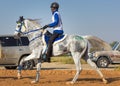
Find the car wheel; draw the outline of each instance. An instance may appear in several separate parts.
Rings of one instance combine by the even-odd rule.
[[[100,57],[97,61],[97,66],[101,68],[107,68],[109,64],[109,62],[108,58],[104,57]]]
[[[27,70],[28,68],[28,70],[32,70],[34,66],[34,60],[30,60],[23,62],[22,61],[23,61],[23,59],[27,56],[25,56],[20,60],[19,64],[20,63],[22,62],[22,65],[23,70]]]
[[[5,66],[6,69],[16,69],[18,67],[16,66]]]

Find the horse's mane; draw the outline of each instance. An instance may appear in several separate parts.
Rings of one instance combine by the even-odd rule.
[[[40,20],[41,19],[26,19],[35,25],[41,27]]]

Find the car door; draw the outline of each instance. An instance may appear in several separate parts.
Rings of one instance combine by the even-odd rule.
[[[0,64],[4,64],[5,60],[5,51],[4,47],[3,47],[5,42],[4,41],[4,37],[0,37],[1,48],[2,54],[1,58],[0,59]]]
[[[114,51],[113,50],[111,58],[114,63],[120,63],[120,51],[116,51],[118,50]]]
[[[5,36],[7,37],[3,37],[1,38],[2,42],[2,43],[3,56],[5,56],[1,59],[0,60],[0,64],[12,64],[10,65],[17,63],[15,62],[19,59],[15,59],[19,56],[19,49],[16,48],[17,44],[16,38],[15,40],[14,37],[10,36]]]
[[[29,43],[29,41],[27,37],[20,37],[22,38],[18,39],[18,44],[21,48],[20,49],[20,53],[23,54],[30,54]]]

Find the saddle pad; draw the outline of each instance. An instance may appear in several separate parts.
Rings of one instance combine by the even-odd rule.
[[[66,38],[67,34],[63,35],[62,35],[55,39],[53,44],[55,44],[62,41]],[[49,36],[45,35],[43,35],[42,38],[44,45],[47,45],[50,38]]]

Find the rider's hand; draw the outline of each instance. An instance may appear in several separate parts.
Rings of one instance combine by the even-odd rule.
[[[50,26],[46,25],[41,28],[44,29],[45,29],[49,27]]]

